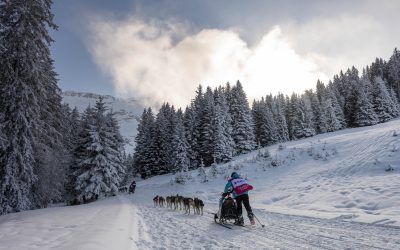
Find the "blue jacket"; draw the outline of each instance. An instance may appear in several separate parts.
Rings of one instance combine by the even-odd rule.
[[[240,178],[239,175],[235,174],[232,178],[228,180],[228,182],[225,187],[224,192],[225,193],[233,192],[232,193],[233,197],[235,198],[242,195],[248,194],[248,191],[241,193],[243,194],[238,195],[235,193],[233,185],[231,182],[234,178],[235,179]]]

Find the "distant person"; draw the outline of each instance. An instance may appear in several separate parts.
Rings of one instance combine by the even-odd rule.
[[[242,214],[242,202],[245,207],[246,208],[248,217],[252,225],[255,225],[254,216],[250,205],[248,191],[252,190],[253,188],[252,186],[248,184],[246,179],[242,178],[241,178],[239,174],[235,172],[231,173],[231,177],[225,187],[224,194],[232,193],[232,194],[236,201],[237,205],[237,216],[238,218],[236,222],[235,220],[235,224],[242,225],[244,224],[244,220]]]
[[[133,180],[129,187],[129,193],[134,193],[135,192],[136,184],[135,180]]]

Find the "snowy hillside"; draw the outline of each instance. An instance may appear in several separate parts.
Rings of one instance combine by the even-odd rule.
[[[389,122],[369,127],[342,130],[266,148],[236,158],[230,163],[218,166],[214,169],[217,174],[213,177],[211,168],[207,168],[208,182],[201,183],[197,170],[190,173],[193,178],[187,185],[173,184],[174,175],[157,176],[147,180],[139,181],[134,195],[122,194],[118,196],[81,206],[51,208],[0,216],[0,249],[225,249],[229,248],[242,249],[400,249],[400,143],[400,118]],[[213,222],[212,213],[217,210],[218,200],[226,182],[226,178],[234,170],[247,177],[254,189],[250,194],[251,204],[257,217],[266,227],[255,226],[235,227],[231,230],[221,227]],[[203,216],[187,215],[180,211],[154,207],[152,199],[155,195],[177,195],[196,197],[205,200],[205,211]],[[250,224],[246,217],[245,224]]]
[[[152,190],[152,195],[158,193],[164,195],[172,193],[180,193],[199,197],[206,200],[208,204],[216,204],[219,194],[222,190],[227,176],[233,171],[237,171],[248,178],[255,188],[251,195],[253,206],[259,209],[281,213],[301,215],[323,218],[333,218],[385,225],[400,225],[400,120],[396,119],[390,122],[369,127],[350,129],[319,135],[314,137],[273,146],[238,157],[230,163],[218,166],[219,176],[212,178],[206,183],[198,183],[197,171],[193,171],[192,175],[197,184],[169,186],[172,176],[158,176],[140,183],[144,190]],[[265,150],[269,152],[270,158],[263,157]],[[278,165],[276,168],[270,165]]]
[[[68,103],[71,108],[77,107],[80,112],[84,111],[89,104],[93,106],[98,98],[101,96],[103,97],[105,102],[115,113],[121,127],[121,134],[129,140],[129,145],[125,145],[128,152],[132,152],[134,147],[134,138],[136,134],[137,127],[140,116],[143,111],[144,107],[137,102],[133,99],[126,99],[116,98],[112,96],[108,95],[101,95],[90,93],[86,93],[70,91],[67,91],[62,93],[63,102]]]

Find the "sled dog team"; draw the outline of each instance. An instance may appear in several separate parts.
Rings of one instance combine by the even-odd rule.
[[[181,210],[185,210],[185,214],[190,214],[191,207],[192,209],[194,214],[203,215],[203,209],[204,205],[203,201],[197,198],[191,198],[180,196],[178,194],[175,196],[169,196],[165,198],[161,196],[158,196],[158,195],[153,198],[154,206],[164,207],[165,204],[168,208],[176,210],[178,209]]]

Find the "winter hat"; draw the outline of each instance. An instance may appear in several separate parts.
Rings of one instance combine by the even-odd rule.
[[[231,178],[239,178],[239,174],[237,172],[233,172],[231,175]]]

